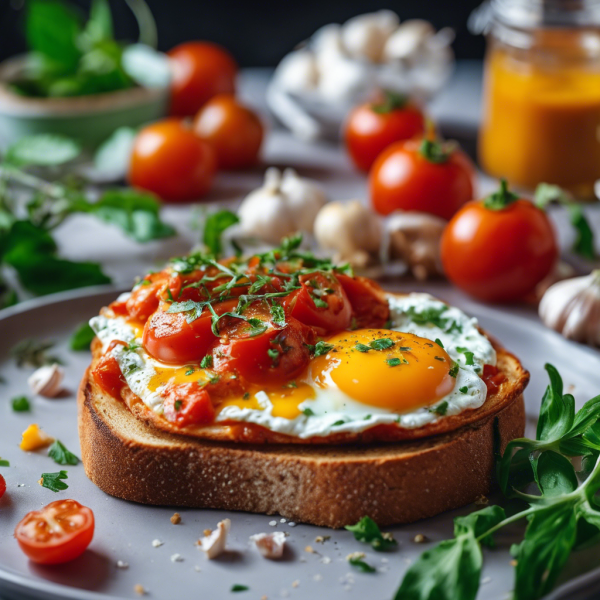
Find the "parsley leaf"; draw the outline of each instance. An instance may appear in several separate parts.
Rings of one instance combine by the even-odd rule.
[[[8,467],[10,466],[10,462],[9,461],[4,459],[0,459],[0,467]]]
[[[231,592],[241,592],[250,590],[251,589],[247,586],[239,584],[234,584],[231,589]]]
[[[442,317],[442,316],[449,308],[444,305],[439,307],[429,307],[417,312],[417,308],[414,306],[409,307],[406,313],[410,320],[419,325],[425,325],[430,324],[440,328],[441,329],[445,329],[449,319]]]
[[[279,327],[284,327],[286,323],[285,312],[283,308],[280,304],[273,302],[270,308],[270,311],[273,323]]]
[[[369,345],[367,345],[360,343],[356,343],[355,348],[359,351],[364,353],[369,352],[370,348],[371,349]]]
[[[77,465],[79,461],[78,457],[72,453],[57,439],[49,448],[48,454],[57,464],[66,465]]]
[[[444,401],[442,402],[431,409],[430,410],[435,413],[442,416],[446,415],[447,410],[448,406],[448,401]]]
[[[309,408],[304,408],[302,411],[305,416],[315,416],[315,413]]]
[[[348,560],[349,564],[357,568],[360,572],[371,573],[376,572],[375,568],[362,560],[363,559],[353,557]]]
[[[394,342],[389,338],[380,338],[370,342],[369,346],[375,350],[384,350],[389,348],[393,346]]]
[[[457,347],[456,350],[460,353],[461,353],[465,355],[465,365],[470,366],[474,365],[474,353],[463,347]]]
[[[31,410],[30,402],[26,396],[21,396],[11,399],[12,410],[16,412],[27,412]]]
[[[374,549],[378,551],[384,551],[398,544],[391,534],[382,533],[375,521],[366,515],[356,524],[352,526],[346,526],[345,529],[353,533],[356,540],[362,542],[371,544]]]
[[[386,360],[387,364],[391,367],[399,366],[401,363],[401,362],[400,358],[394,357]]]
[[[233,225],[239,222],[239,217],[234,213],[228,210],[222,210],[213,213],[208,216],[205,223],[203,234],[203,242],[214,256],[218,258],[221,254],[222,250],[222,246],[221,237],[224,231]]]
[[[452,366],[449,371],[449,375],[454,378],[456,378],[459,370],[459,364],[455,362],[452,365]]]
[[[327,343],[323,341],[319,341],[316,345],[312,346],[313,345],[308,345],[309,350],[314,357],[317,357],[326,354],[332,350],[333,350],[335,346],[331,344]]]
[[[200,367],[204,369],[211,368],[213,365],[213,359],[212,355],[208,354],[202,358],[202,359],[200,363]]]
[[[74,351],[90,351],[90,346],[96,334],[87,322],[81,324],[72,335],[70,339],[70,348]]]
[[[68,471],[62,470],[61,471],[52,473],[44,473],[42,474],[40,482],[42,486],[54,492],[57,492],[63,490],[68,489],[68,485],[61,480],[68,479],[67,472]]]

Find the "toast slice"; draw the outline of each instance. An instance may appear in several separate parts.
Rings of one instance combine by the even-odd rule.
[[[125,404],[103,393],[93,380],[88,370],[83,378],[78,395],[79,429],[83,461],[87,475],[100,489],[114,496],[146,504],[247,511],[266,514],[279,514],[291,520],[335,528],[351,525],[367,514],[381,525],[411,522],[462,506],[489,492],[493,479],[495,452],[504,450],[507,442],[524,434],[525,415],[522,391],[530,377],[515,357],[498,346],[498,366],[508,379],[492,402],[495,410],[482,411],[479,418],[449,432],[419,439],[389,443],[353,444],[342,445],[250,444],[202,440],[160,430],[134,416]]]

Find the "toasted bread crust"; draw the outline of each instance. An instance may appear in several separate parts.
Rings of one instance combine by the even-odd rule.
[[[87,371],[79,389],[79,429],[83,461],[88,477],[105,492],[127,500],[148,504],[222,509],[281,515],[295,521],[336,528],[355,522],[366,514],[382,525],[410,522],[467,504],[490,490],[494,468],[494,450],[503,450],[510,440],[523,435],[525,420],[523,397],[519,394],[502,403],[501,409],[451,432],[413,441],[339,446],[317,445],[240,444],[196,439],[159,430],[136,418],[123,403],[102,393]]]

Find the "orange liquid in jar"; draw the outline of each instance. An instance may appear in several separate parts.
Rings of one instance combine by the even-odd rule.
[[[557,184],[582,198],[593,198],[594,182],[600,178],[600,60],[583,61],[580,34],[562,34],[546,31],[535,56],[528,55],[528,51],[517,52],[502,47],[492,48],[487,58],[484,94],[484,115],[479,142],[479,158],[484,169],[493,176],[505,178],[514,185],[530,189],[542,182]]]

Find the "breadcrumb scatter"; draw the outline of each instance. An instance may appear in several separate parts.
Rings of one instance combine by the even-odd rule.
[[[298,580],[294,580],[296,581],[292,582],[292,587],[295,588],[296,588],[300,585],[300,581]]]
[[[365,558],[366,556],[364,552],[357,551],[347,555],[346,558],[347,561],[357,560],[361,560]]]
[[[416,534],[413,539],[414,542],[417,543],[424,543],[428,541],[428,539],[425,535],[421,534]]]
[[[476,499],[474,503],[476,505],[485,506],[489,504],[489,500],[485,495],[481,495],[476,498]]]
[[[147,592],[143,586],[139,584],[134,585],[134,589],[135,593],[141,596],[145,595],[148,593]]]
[[[310,553],[315,553],[315,551],[312,546],[308,545],[305,548],[305,552]]]
[[[273,527],[277,526],[277,521],[275,520],[271,520],[269,523],[270,526]]]
[[[212,532],[212,530],[210,529],[204,529],[203,534],[206,537],[210,536]]]
[[[180,514],[176,512],[170,518],[171,523],[175,525],[179,524],[182,520]]]
[[[176,553],[172,555],[171,556],[170,558],[171,562],[182,562],[184,559],[180,554]]]
[[[513,559],[509,562],[510,566],[516,567],[518,563],[518,561]]]
[[[291,527],[295,527],[296,525],[296,523],[295,522],[291,522],[291,521],[287,524]]]
[[[119,569],[128,569],[129,565],[128,563],[120,560],[118,560],[116,564],[116,567]]]

